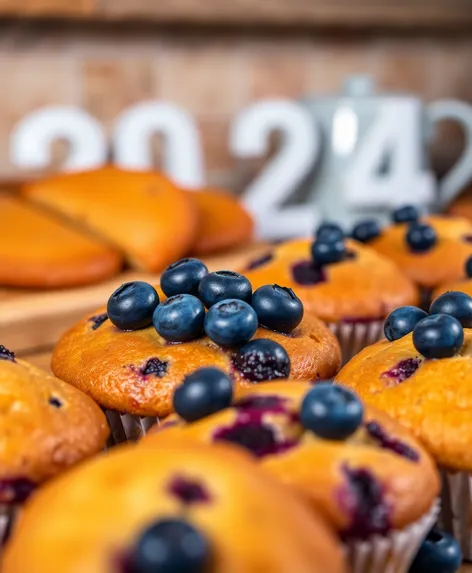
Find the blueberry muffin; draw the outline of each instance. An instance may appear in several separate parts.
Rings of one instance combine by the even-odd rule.
[[[297,296],[302,300],[306,314],[318,316],[335,332],[340,342],[345,361],[365,346],[379,339],[381,335],[383,321],[390,311],[402,304],[416,304],[418,297],[417,289],[409,279],[402,275],[391,261],[357,241],[344,239],[341,229],[333,225],[323,225],[318,231],[316,240],[304,239],[290,241],[275,247],[263,257],[250,262],[245,273],[255,288],[270,282],[282,284],[293,289]]]
[[[110,298],[106,309],[100,309],[77,324],[61,338],[53,353],[52,368],[56,375],[88,394],[106,410],[116,441],[134,438],[155,422],[171,414],[173,391],[189,373],[199,367],[215,366],[230,374],[235,384],[235,391],[263,380],[294,378],[301,379],[318,379],[333,376],[340,366],[340,350],[336,339],[323,323],[313,316],[303,316],[303,305],[291,290],[273,285],[261,292],[252,293],[252,286],[244,276],[228,271],[210,273],[199,259],[185,259],[170,266],[161,277],[161,291],[144,282],[127,283],[118,289]]]
[[[192,195],[176,187],[169,179],[154,171],[129,171],[110,166],[94,170],[63,174],[28,183],[21,190],[23,197],[38,204],[73,224],[89,231],[98,236],[124,253],[127,259],[135,268],[151,272],[161,271],[167,265],[189,251],[196,237],[198,221],[197,211]]]
[[[118,251],[96,237],[89,236],[17,198],[5,195],[0,197],[0,284],[7,286],[44,288],[49,287],[67,287],[83,285],[106,279],[119,271],[123,264],[123,257]]]
[[[14,353],[0,345],[0,432],[1,436],[0,503],[0,540],[6,539],[11,523],[20,506],[36,488],[40,484],[86,458],[95,454],[104,448],[109,433],[105,417],[97,405],[88,397],[69,385],[26,362],[15,358]]]
[[[152,571],[188,573],[347,573],[340,546],[327,526],[289,489],[282,486],[243,453],[228,446],[205,447],[177,444],[176,445],[123,446],[97,460],[83,465],[39,492],[28,506],[7,549],[2,573],[146,573]]]
[[[365,349],[341,370],[336,381],[358,392],[366,402],[386,412],[407,428],[419,439],[434,458],[444,474],[443,501],[443,522],[460,539],[465,558],[472,558],[472,532],[470,526],[472,522],[472,453],[470,447],[472,436],[471,410],[472,404],[472,297],[461,292],[448,292],[435,299],[427,313],[413,307],[399,308],[388,317],[385,327],[386,340]]]
[[[175,441],[187,440],[207,444],[230,442],[249,450],[265,469],[303,495],[313,509],[322,513],[350,548],[352,570],[379,572],[389,563],[395,563],[395,572],[406,572],[422,539],[433,523],[436,515],[435,499],[439,489],[438,476],[431,458],[410,434],[382,412],[362,404],[354,394],[344,388],[327,383],[310,384],[305,382],[265,383],[245,390],[243,395],[236,399],[232,407],[227,407],[227,395],[223,391],[222,372],[218,382],[203,369],[192,374],[176,392],[174,402],[177,413],[143,441],[170,444]],[[367,547],[371,550],[367,568],[359,568]]]
[[[365,237],[365,242],[378,252],[396,263],[403,273],[411,279],[421,289],[426,306],[430,302],[432,290],[440,284],[462,278],[465,260],[472,255],[472,225],[465,219],[446,216],[435,216],[421,217],[419,211],[413,207],[403,207],[393,213],[393,225],[383,230],[379,229],[377,234],[371,233]],[[353,233],[356,237],[356,228]]]
[[[198,210],[198,233],[191,250],[193,254],[202,256],[234,248],[245,243],[249,243],[253,236],[254,222],[238,198],[223,190],[208,188],[190,192]]]
[[[442,284],[434,290],[433,295],[433,300],[446,292],[451,291],[459,291],[467,294],[472,296],[472,256],[466,260],[464,267],[463,277],[454,281],[450,281]]]

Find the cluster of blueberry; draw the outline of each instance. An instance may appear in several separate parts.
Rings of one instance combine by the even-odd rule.
[[[288,334],[293,331],[303,318],[303,305],[291,289],[274,285],[264,285],[253,293],[251,284],[246,277],[231,271],[220,271],[209,273],[207,267],[199,259],[187,258],[170,265],[161,276],[161,288],[168,298],[161,304],[156,289],[150,284],[139,281],[124,284],[111,295],[107,307],[108,317],[114,325],[123,330],[136,330],[147,327],[153,323],[158,333],[168,342],[185,342],[202,336],[204,332],[216,343],[224,347],[235,347],[246,343],[253,337],[259,325],[275,331]]]
[[[420,212],[415,206],[404,206],[394,211],[392,215],[392,220],[394,224],[409,224],[405,236],[405,240],[410,250],[416,253],[426,252],[433,248],[437,241],[437,236],[433,227],[419,221],[420,217]],[[381,233],[381,229],[377,221],[373,220],[368,220],[358,223],[354,228],[352,234],[353,238],[363,243],[367,243],[378,237]]]
[[[327,440],[345,440],[357,430],[362,422],[363,416],[363,406],[356,394],[346,388],[334,385],[330,382],[323,382],[315,385],[304,397],[300,411],[300,422],[304,428]],[[193,422],[227,408],[231,405],[233,397],[233,389],[230,377],[217,368],[206,367],[197,370],[185,378],[183,383],[175,391],[173,399],[173,406],[176,413],[187,422]]]
[[[337,225],[333,223],[324,223],[318,227],[315,236],[315,240],[311,246],[311,253],[313,261],[316,267],[322,267],[326,265],[340,262],[348,256],[348,252],[344,241],[345,237],[343,230]]]
[[[452,357],[460,350],[464,341],[464,333],[463,328],[472,328],[472,298],[463,292],[450,291],[438,297],[431,305],[428,313],[416,307],[410,306],[401,307],[391,312],[384,323],[384,332],[387,339],[393,341],[413,332],[413,344],[420,354],[429,359]]]

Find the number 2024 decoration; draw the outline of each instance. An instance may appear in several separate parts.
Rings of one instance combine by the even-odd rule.
[[[294,101],[275,99],[254,103],[236,115],[230,127],[229,149],[236,158],[260,157],[267,153],[270,134],[276,131],[282,134],[282,143],[277,153],[245,190],[242,199],[248,209],[254,216],[259,236],[265,239],[310,234],[321,218],[327,215],[316,206],[316,181],[315,194],[303,205],[285,206],[303,181],[309,176],[320,157],[322,141],[317,123],[306,107]],[[205,186],[205,169],[200,137],[196,123],[190,114],[175,104],[163,101],[150,101],[135,105],[125,110],[116,120],[111,140],[111,154],[116,164],[124,168],[143,169],[152,167],[150,139],[156,133],[162,134],[164,141],[163,170],[178,184],[186,188],[197,190]],[[51,143],[58,139],[68,140],[70,153],[62,169],[69,171],[96,168],[108,161],[110,144],[103,128],[97,120],[80,108],[67,106],[54,106],[40,109],[24,117],[13,129],[10,140],[10,159],[15,166],[26,169],[45,169],[51,162]],[[337,201],[344,201],[361,208],[373,200],[384,204],[386,209],[391,208],[392,194],[390,190],[399,170],[414,172],[419,184],[417,202],[431,200],[432,176],[413,163],[411,156],[406,155],[402,165],[398,165],[390,183],[367,172],[371,162],[363,156],[361,151],[349,173],[350,188],[339,193],[333,188],[332,204],[335,211]],[[387,126],[389,134],[394,132],[393,116],[386,111],[383,118],[372,130],[371,139],[377,142],[381,137],[378,132]],[[403,185],[392,196],[396,204],[412,200],[410,187]],[[372,148],[365,144],[362,149]]]

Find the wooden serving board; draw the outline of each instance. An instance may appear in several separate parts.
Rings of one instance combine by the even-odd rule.
[[[18,356],[37,355],[48,353],[64,331],[88,313],[105,304],[111,293],[123,283],[132,280],[141,280],[156,284],[159,280],[159,275],[147,274],[134,271],[127,271],[105,282],[85,287],[57,290],[0,289],[0,343],[16,352]],[[247,261],[267,251],[268,244],[259,243],[245,246],[224,254],[203,258],[210,270],[234,269],[243,267]]]

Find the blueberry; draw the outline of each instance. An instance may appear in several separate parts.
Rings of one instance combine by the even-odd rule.
[[[404,223],[410,223],[418,221],[420,214],[418,208],[411,205],[407,205],[397,209],[393,212],[392,217],[393,222],[397,224]]]
[[[294,330],[302,320],[304,311],[302,302],[295,294],[292,289],[284,287],[275,284],[262,286],[255,291],[252,298],[252,305],[258,317],[259,324],[272,330],[285,333],[289,333]]]
[[[379,236],[381,234],[381,230],[379,225],[376,220],[371,219],[358,223],[354,228],[352,233],[352,237],[356,240],[362,243],[367,243]]]
[[[329,440],[345,440],[357,430],[362,423],[364,407],[356,394],[346,388],[332,384],[328,382],[324,382],[315,385],[305,396],[301,405],[300,418],[303,427],[311,431],[321,438]]]
[[[420,253],[428,251],[433,248],[437,241],[437,236],[434,228],[426,224],[418,223],[412,223],[409,227],[405,236],[406,243],[411,251],[416,253]]]
[[[343,240],[332,241],[330,242],[319,240],[318,239],[311,245],[311,251],[313,260],[316,265],[319,266],[340,262],[345,257],[345,245]]]
[[[233,391],[232,383],[229,377],[222,371],[216,368],[209,367],[205,367],[197,370],[191,374],[185,377],[183,384],[178,387],[175,391],[173,399],[173,404],[175,412],[187,422],[192,422],[217,412],[230,406],[232,401]]]
[[[198,288],[201,280],[208,274],[208,270],[204,263],[198,259],[194,258],[184,258],[168,266],[162,274],[160,283],[163,291],[168,297],[174,296],[180,294],[190,294],[198,297]]]
[[[465,269],[466,275],[468,278],[472,278],[472,256],[468,258],[465,264]]]
[[[424,318],[419,321],[414,328],[413,333],[413,343],[418,352],[427,358],[445,358],[454,356],[460,349],[464,341],[464,334],[462,326],[458,320],[452,316],[445,314],[438,314]]]
[[[404,306],[396,309],[389,314],[386,319],[384,325],[384,333],[386,338],[391,342],[401,338],[413,331],[414,327],[419,321],[428,316],[426,312],[419,308],[412,306]]]
[[[204,326],[206,334],[216,343],[224,347],[238,346],[244,344],[250,340],[256,332],[258,325],[258,321],[256,313],[252,307],[246,302],[236,299],[228,299],[219,302],[211,307],[208,311],[205,318]]]
[[[166,340],[172,342],[185,342],[197,338],[203,334],[203,327],[205,316],[205,310],[201,301],[192,295],[186,294],[181,294],[168,299],[156,308],[153,317],[154,326],[157,332]]]
[[[144,328],[152,324],[153,313],[159,304],[159,295],[153,286],[145,282],[139,281],[124,283],[112,294],[108,301],[107,308],[107,313],[110,320],[115,326],[122,330],[136,330]]]
[[[207,570],[210,553],[210,546],[206,538],[190,524],[180,519],[168,518],[156,522],[150,526],[142,533],[135,546],[129,559],[129,567],[130,573],[202,573]]]
[[[13,351],[11,351],[4,346],[0,344],[0,360],[5,360],[15,362],[15,355]]]
[[[257,382],[278,379],[285,379],[289,377],[290,371],[290,359],[285,349],[279,344],[274,341],[266,339],[256,339],[249,342],[239,349],[233,359],[233,366],[241,373],[243,377],[253,382]]]
[[[252,286],[248,279],[238,273],[224,270],[211,273],[207,275],[201,280],[198,291],[198,295],[206,307],[209,308],[218,302],[227,299],[239,299],[250,303],[252,295]]]
[[[458,571],[462,562],[462,556],[459,544],[453,537],[435,528],[434,527],[423,542],[408,573],[454,573]]]
[[[433,301],[429,311],[430,315],[443,314],[451,315],[461,323],[463,327],[470,328],[472,327],[472,297],[465,293],[454,291],[450,291],[441,295]]]
[[[315,234],[315,238],[322,241],[326,242],[330,242],[341,241],[344,239],[344,233],[342,229],[337,225],[333,223],[322,223],[318,228]]]

